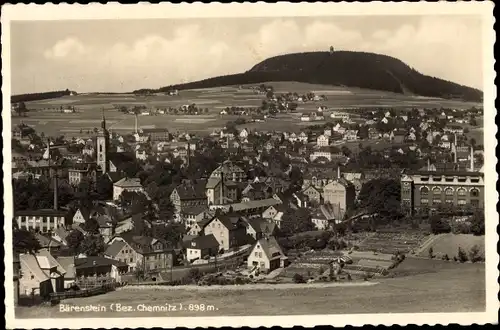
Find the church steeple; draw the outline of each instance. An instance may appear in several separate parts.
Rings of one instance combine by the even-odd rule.
[[[105,133],[106,130],[106,122],[104,113],[104,109],[102,109],[102,118],[101,127]]]

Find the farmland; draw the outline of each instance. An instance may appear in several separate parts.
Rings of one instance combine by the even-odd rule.
[[[471,249],[472,246],[477,245],[479,248],[480,254],[484,256],[485,250],[485,236],[476,236],[469,234],[442,234],[435,238],[430,244],[420,251],[419,255],[425,257],[429,256],[429,249],[432,247],[434,255],[435,254],[447,255],[451,258],[457,255],[458,248],[460,247],[467,252]]]
[[[408,258],[395,269],[403,276],[392,278],[377,279],[378,284],[369,287],[359,286],[346,286],[315,288],[305,288],[297,284],[297,288],[275,289],[234,290],[221,288],[211,290],[146,288],[126,288],[104,295],[75,300],[68,300],[63,302],[72,305],[98,304],[108,306],[112,303],[118,303],[135,305],[142,304],[194,304],[202,303],[215,306],[217,310],[201,312],[180,311],[169,313],[146,313],[137,312],[127,313],[127,317],[144,315],[151,316],[218,316],[269,315],[332,314],[361,313],[469,312],[480,312],[485,310],[485,273],[484,264],[461,264],[445,261]],[[16,308],[16,316],[22,318],[47,318],[86,317],[85,313],[60,313],[58,306],[29,308],[23,307]],[[124,315],[108,311],[88,314],[89,317],[120,317]],[[299,296],[301,303],[296,303]],[[248,304],[249,300],[257,303]]]
[[[178,115],[139,116],[139,126],[146,128],[166,128],[172,131],[210,132],[223,127],[227,121],[234,120],[236,116],[223,116],[219,114],[224,107],[257,107],[261,105],[265,95],[257,94],[247,86],[241,87],[227,87],[181,91],[180,95],[176,96],[159,95],[141,96],[130,94],[85,94],[38,101],[27,102],[26,106],[30,111],[26,117],[12,116],[12,126],[23,122],[48,135],[59,135],[74,136],[79,134],[80,130],[87,131],[99,126],[102,110],[111,129],[117,131],[131,131],[134,126],[134,117],[115,110],[120,106],[130,107],[143,105],[149,108],[177,107],[194,103],[200,108],[207,108],[208,112],[198,116]],[[300,113],[315,111],[320,105],[325,106],[330,110],[361,107],[427,107],[431,108],[443,106],[447,107],[466,108],[479,104],[432,98],[415,97],[392,93],[360,89],[289,82],[270,83],[277,93],[295,92],[299,93],[314,92],[319,95],[325,95],[329,100],[318,102],[299,103],[296,113],[279,115],[273,119],[268,119],[264,122],[246,124],[247,128],[265,130],[283,130],[298,131],[306,125],[313,125],[322,122],[299,122]],[[57,111],[62,107],[75,107],[77,113],[61,113]]]

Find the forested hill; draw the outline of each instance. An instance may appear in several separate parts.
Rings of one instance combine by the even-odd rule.
[[[155,90],[161,92],[176,89],[208,88],[222,86],[248,84],[276,81],[294,81],[307,83],[355,87],[432,97],[451,98],[462,99],[468,101],[481,101],[483,97],[482,91],[434,77],[423,75],[399,60],[388,56],[371,53],[344,51],[335,51],[331,52],[317,52],[297,53],[278,56],[267,59],[259,63],[245,73],[216,77],[194,82],[165,87]]]
[[[11,96],[11,103],[26,102],[30,101],[43,100],[48,99],[57,98],[71,94],[71,90],[67,89],[63,91],[42,92],[40,93],[20,94]]]

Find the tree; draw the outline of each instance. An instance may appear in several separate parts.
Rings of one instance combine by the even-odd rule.
[[[312,230],[314,229],[314,225],[311,220],[311,215],[308,210],[304,208],[301,208],[297,210],[287,210],[283,216],[283,221],[281,229],[281,233],[285,236],[290,236],[296,233],[298,233]]]
[[[475,235],[476,236],[480,236],[485,234],[485,224],[484,211],[482,210],[476,210],[472,216],[470,229],[471,233]]]
[[[105,248],[105,244],[103,239],[102,236],[98,235],[87,235],[81,243],[80,248],[80,253],[81,253],[87,256],[98,256],[102,254],[104,252]]]
[[[447,221],[442,219],[440,215],[432,215],[430,219],[431,232],[434,234],[448,233],[451,232],[451,228],[448,222]]]
[[[400,200],[401,196],[400,185],[398,181],[390,179],[374,179],[363,184],[358,197],[360,206],[370,213],[377,213],[383,215],[398,215],[400,211]]]
[[[478,245],[473,245],[470,250],[469,253],[469,260],[474,263],[477,262],[482,261],[483,259],[480,253],[480,250]]]
[[[81,231],[75,229],[70,232],[66,238],[66,241],[68,245],[69,250],[71,254],[76,255],[81,251],[80,247],[84,239],[84,236]]]
[[[33,254],[37,252],[41,248],[40,243],[35,236],[33,232],[24,229],[20,229],[14,228],[12,234],[13,243],[14,251],[21,253],[29,253]]]
[[[94,218],[89,218],[85,223],[84,229],[89,233],[92,234],[98,234],[99,232],[99,225],[98,221]]]
[[[99,200],[107,200],[112,198],[113,188],[113,184],[112,182],[107,175],[103,175],[97,178],[96,186],[96,190],[97,196]]]
[[[434,257],[433,249],[434,248],[430,247],[428,252],[429,258],[433,259]]]
[[[458,249],[457,259],[462,263],[469,261],[466,253],[460,246]]]

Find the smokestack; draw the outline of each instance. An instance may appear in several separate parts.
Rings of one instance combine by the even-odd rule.
[[[340,164],[337,169],[337,176],[339,180],[341,176],[340,168]]]
[[[135,133],[138,134],[138,118],[136,113],[135,116]]]
[[[191,166],[190,165],[190,161],[191,153],[190,144],[188,141],[187,146],[187,167]]]
[[[220,197],[220,204],[223,205],[224,203],[224,175],[221,167],[221,180]]]
[[[427,161],[427,171],[431,171],[431,165],[430,158],[428,158]]]
[[[54,175],[54,210],[58,210],[58,187],[57,172]],[[57,169],[55,170],[57,171]]]
[[[454,150],[455,148],[454,153],[454,163],[456,164],[458,162],[457,155],[457,136],[455,133],[455,141]]]
[[[473,172],[474,172],[474,149],[472,145],[471,144],[470,159],[470,171]]]

